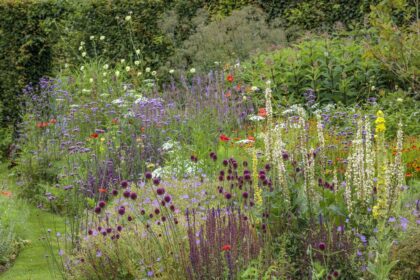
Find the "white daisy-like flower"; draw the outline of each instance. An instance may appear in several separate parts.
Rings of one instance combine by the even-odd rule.
[[[121,59],[120,62],[122,64],[126,63],[125,62],[125,59]]]
[[[107,76],[107,72],[103,72],[102,74],[104,78],[105,77]]]
[[[84,71],[84,66],[81,66],[80,69],[82,71]]]
[[[89,93],[92,91],[88,89],[82,89],[82,92],[85,93]]]
[[[137,66],[140,65],[140,61],[137,60],[133,63]]]
[[[142,72],[137,72],[137,75],[138,77],[142,75]]]
[[[236,144],[247,144],[256,142],[253,140],[247,139],[244,139],[237,141]]]
[[[260,89],[256,86],[252,86],[251,89],[251,91],[255,92],[259,90]]]
[[[120,74],[121,73],[117,70],[116,72],[115,70],[115,75],[118,77]]]
[[[158,73],[156,71],[152,71],[151,74],[153,76],[154,76]]]
[[[77,104],[72,104],[68,107],[73,108],[78,108],[81,107]]]
[[[169,72],[171,74],[172,74],[176,71],[174,69],[170,69]]]
[[[114,100],[110,103],[118,105],[125,103],[123,102],[125,101],[121,98],[119,98]]]
[[[90,83],[93,83],[94,81],[93,77],[92,79],[91,77],[89,80]]]
[[[80,51],[84,50],[83,49],[83,46],[81,46],[77,49]]]
[[[81,56],[82,54],[82,57],[85,57],[87,53],[86,52],[82,52]]]
[[[131,68],[130,66],[126,66],[125,70],[128,72],[132,69]]]
[[[403,98],[397,98],[397,100],[395,101],[399,102],[403,102]]]
[[[103,69],[107,70],[109,67],[108,63],[107,65],[106,63],[103,67]]]
[[[131,21],[132,17],[129,15],[125,17],[125,21]]]
[[[140,50],[138,49],[134,51],[137,53],[135,54],[139,55],[140,54]]]
[[[151,68],[150,67],[146,67],[145,72],[147,72],[147,73],[151,71]]]
[[[96,37],[92,35],[91,37],[90,35],[90,40],[94,40],[95,38]]]
[[[84,40],[83,42],[82,40],[80,43],[80,46],[84,46],[85,44]]]
[[[103,34],[101,37],[100,35],[100,39],[102,42],[105,38],[105,36]]]
[[[252,121],[261,121],[265,119],[264,117],[256,115],[251,115],[250,117],[249,115],[249,120]]]
[[[195,68],[191,68],[190,70],[190,74],[191,72],[192,74],[196,73],[196,69]]]

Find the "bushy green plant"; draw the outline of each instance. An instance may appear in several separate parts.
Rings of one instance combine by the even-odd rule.
[[[266,50],[272,47],[277,47],[286,42],[285,33],[282,29],[273,27],[267,24],[264,18],[264,13],[260,10],[250,6],[237,11],[233,11],[231,15],[221,19],[217,19],[211,22],[207,25],[201,24],[197,27],[196,32],[187,39],[183,44],[182,48],[178,49],[171,59],[173,65],[180,65],[191,64],[195,67],[200,69],[207,70],[215,66],[215,63],[235,63],[239,60],[244,60],[253,52],[260,50]]]

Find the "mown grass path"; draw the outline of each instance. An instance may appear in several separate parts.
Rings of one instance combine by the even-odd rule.
[[[60,278],[56,271],[52,270],[51,266],[48,261],[51,251],[47,248],[44,240],[42,239],[47,229],[52,229],[52,232],[60,232],[64,226],[62,222],[62,218],[58,216],[37,208],[26,203],[19,203],[20,210],[27,215],[27,220],[24,228],[19,230],[17,233],[22,239],[29,240],[30,244],[26,245],[20,252],[12,266],[5,272],[0,275],[0,280],[41,280],[58,279]],[[16,201],[18,200],[14,194],[17,187],[10,175],[10,171],[3,166],[0,167],[0,179],[2,187],[6,186],[6,191],[12,194],[6,198]],[[58,248],[52,247],[55,254],[58,252]]]

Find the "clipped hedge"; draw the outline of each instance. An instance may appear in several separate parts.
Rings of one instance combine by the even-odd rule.
[[[20,98],[23,87],[30,83],[35,83],[44,75],[50,74],[53,61],[52,49],[57,36],[54,33],[57,21],[65,12],[64,6],[57,1],[34,1],[29,0],[25,1],[0,1],[0,103],[1,112],[0,119],[0,125],[4,127],[15,124],[19,117]]]

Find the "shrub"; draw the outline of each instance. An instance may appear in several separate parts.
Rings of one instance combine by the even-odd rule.
[[[233,11],[231,15],[221,19],[217,19],[207,25],[201,23],[197,28],[196,33],[190,36],[183,44],[182,48],[178,49],[170,60],[175,65],[186,65],[190,64],[200,69],[207,70],[215,66],[215,63],[235,63],[239,60],[244,60],[253,52],[260,50],[266,50],[272,47],[276,47],[286,42],[284,30],[276,28],[267,24],[264,18],[264,13],[259,9],[249,6],[237,11]]]

